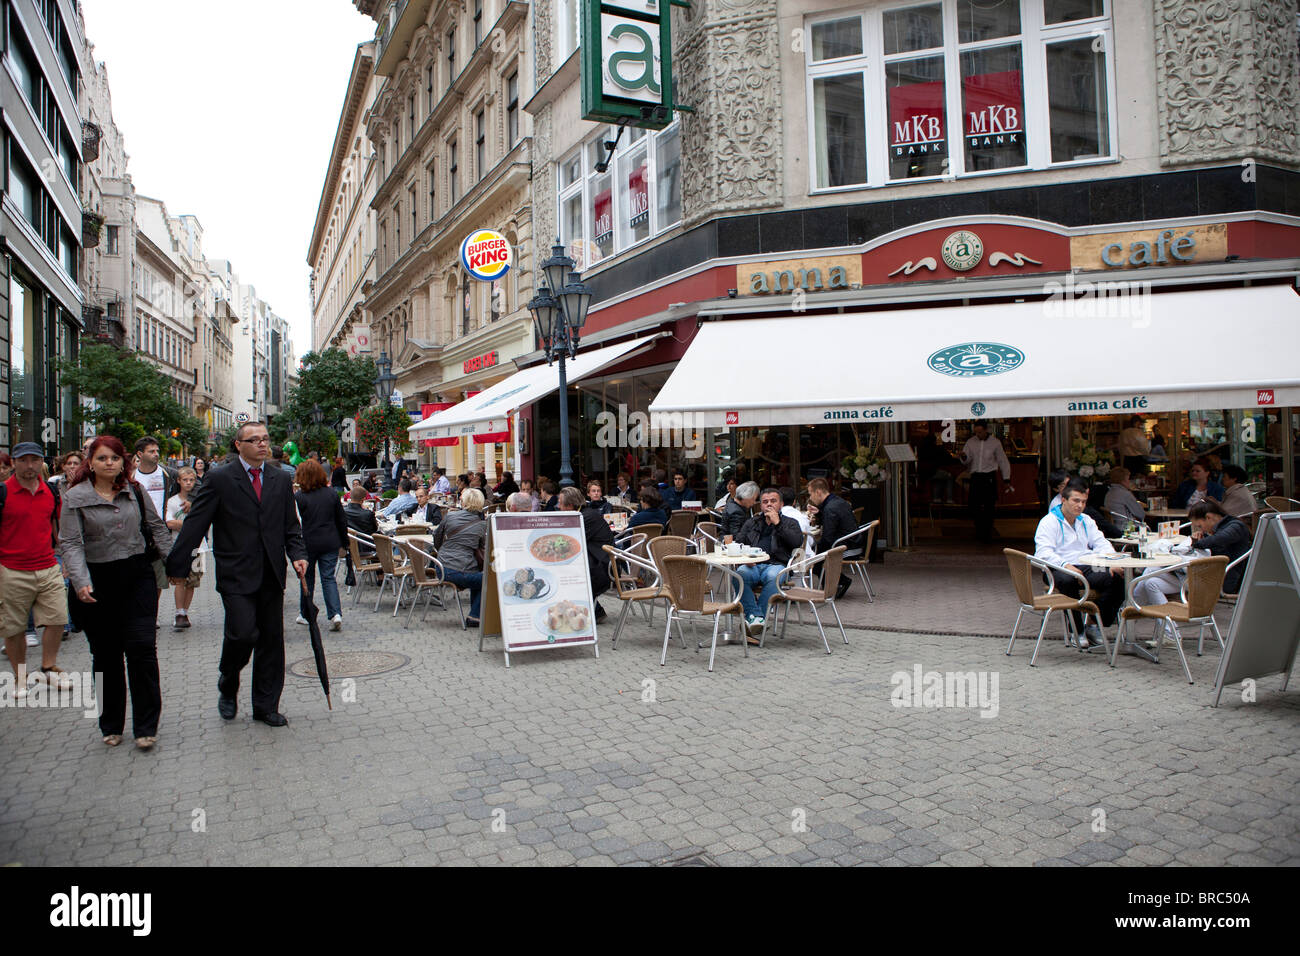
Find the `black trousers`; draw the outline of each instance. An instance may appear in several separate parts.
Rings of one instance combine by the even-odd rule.
[[[277,713],[284,682],[285,654],[283,632],[284,589],[268,567],[264,572],[262,584],[259,590],[252,594],[221,593],[225,614],[224,638],[219,666],[220,673],[218,688],[221,696],[236,697],[240,683],[240,671],[253,659],[252,706],[256,714]]]
[[[1124,598],[1123,578],[1104,570],[1085,569],[1081,569],[1091,590],[1097,593],[1095,602],[1100,610],[1103,625],[1109,627],[1114,623]],[[1056,591],[1072,597],[1079,597],[1080,585],[1074,577],[1053,569],[1052,573],[1056,584]],[[1079,612],[1072,612],[1077,626],[1083,628],[1082,616]]]
[[[78,617],[84,627],[92,656],[92,667],[99,679],[100,731],[104,736],[124,733],[128,678],[132,705],[133,729],[136,737],[156,736],[161,712],[161,697],[156,638],[158,594],[152,564],[141,554],[117,561],[87,564],[91,578],[95,603],[82,603],[74,596],[71,600],[80,603]]]
[[[969,505],[977,540],[983,543],[991,542],[997,496],[997,473],[993,472],[971,473],[969,487]]]

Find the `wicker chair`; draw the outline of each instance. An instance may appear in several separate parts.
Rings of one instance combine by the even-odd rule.
[[[1270,496],[1265,498],[1265,502],[1270,509],[1274,512],[1282,513],[1296,511],[1300,511],[1300,501],[1290,498],[1282,496]]]
[[[867,593],[869,603],[874,603],[875,594],[867,570],[874,543],[876,530],[880,523],[878,518],[866,525],[834,542],[833,546],[845,546],[847,550],[854,552],[853,556],[844,558],[843,565],[850,573],[855,572],[862,582]],[[861,547],[861,555],[856,554]],[[860,537],[865,534],[865,541]]]
[[[650,608],[658,600],[668,600],[663,591],[660,573],[653,562],[628,550],[620,550],[609,545],[602,545],[603,549],[610,557],[610,574],[612,589],[622,604],[612,640],[611,646],[616,649],[617,641],[632,606],[640,602],[648,602]],[[631,568],[646,574],[652,582],[649,586],[638,586]],[[624,575],[623,566],[629,567],[629,574]]]
[[[669,517],[666,533],[671,535],[690,538],[694,532],[696,521],[696,513],[688,510],[674,510]]]
[[[393,615],[396,618],[407,580],[413,571],[409,565],[398,564],[395,549],[397,543],[395,538],[384,535],[375,535],[373,539],[376,552],[376,557],[384,572],[384,579],[380,587],[373,611],[378,611],[385,588],[391,583],[395,599]]]
[[[1025,612],[1043,615],[1030,665],[1036,667],[1036,661],[1051,613],[1060,610],[1064,622],[1065,640],[1070,641],[1072,622],[1070,611],[1078,611],[1083,614],[1086,622],[1088,616],[1095,617],[1103,642],[1103,650],[1114,667],[1114,662],[1101,620],[1099,607],[1090,599],[1091,593],[1086,578],[1072,569],[1049,564],[1020,551],[1008,548],[1002,550],[1007,559],[1014,589],[1020,602],[1020,606],[1006,652],[1007,656],[1011,655],[1020,622]],[[1055,591],[1055,582],[1050,573],[1053,567],[1080,581],[1080,598],[1075,598]],[[1046,594],[1035,594],[1033,582],[1034,568],[1040,569],[1050,583]]]
[[[376,560],[369,560],[370,556],[363,558],[359,546],[363,544],[369,548],[374,548],[373,538],[362,533],[348,530],[348,545],[354,572],[357,581],[353,607],[359,602],[364,575],[370,574],[372,582],[383,569],[383,565]]]
[[[712,616],[714,620],[708,667],[709,672],[713,671],[720,621],[723,614],[742,615],[742,605],[739,599],[724,601],[709,601],[705,596],[709,590],[708,577],[710,566],[703,558],[697,556],[669,555],[663,557],[660,563],[664,570],[664,587],[669,603],[661,660],[661,666],[666,665],[666,656],[673,623],[677,622],[679,636],[685,647],[685,639],[681,629],[681,620],[686,617],[697,618]],[[739,587],[743,582],[739,575],[729,569],[723,568],[724,573],[734,579]],[[748,640],[742,640],[744,656],[748,657]],[[701,645],[697,642],[696,653]]]
[[[1198,657],[1203,650],[1204,632],[1207,626],[1213,629],[1222,649],[1224,641],[1213,615],[1222,586],[1228,564],[1226,555],[1190,560],[1161,570],[1162,575],[1182,570],[1186,571],[1179,601],[1159,605],[1133,606],[1132,591],[1140,578],[1135,578],[1128,588],[1125,607],[1121,611],[1120,639],[1116,641],[1116,651],[1131,621],[1150,619],[1160,621],[1173,630],[1175,647],[1178,651],[1188,683],[1194,683],[1182,646],[1182,639],[1177,624],[1199,625]],[[1158,661],[1159,642],[1157,639],[1154,655]]]
[[[397,537],[415,535],[428,535],[433,526],[423,523],[408,522],[399,525],[394,529],[393,536]]]
[[[763,646],[769,624],[775,627],[777,605],[784,605],[780,637],[784,636],[790,605],[808,604],[813,614],[827,654],[832,654],[817,608],[819,604],[830,605],[845,644],[848,640],[835,604],[835,594],[846,548],[842,544],[828,551],[789,565],[777,577],[777,591],[769,601],[758,646]],[[819,564],[823,565],[822,587],[809,587],[811,571]],[[791,579],[799,580],[800,584],[793,587],[788,586]]]
[[[462,611],[457,587],[444,579],[443,567],[437,559],[413,543],[398,540],[397,546],[407,558],[411,572],[411,581],[415,591],[405,627],[409,628],[421,591],[429,591],[421,621],[425,620],[430,603],[436,591],[443,589],[450,589],[456,601],[458,612]],[[460,613],[462,628],[466,627],[463,613]]]
[[[695,525],[695,532],[697,540],[697,545],[701,551],[711,551],[718,550],[721,546],[721,527],[717,522],[709,521],[701,521]],[[709,542],[709,547],[704,546],[705,541]]]

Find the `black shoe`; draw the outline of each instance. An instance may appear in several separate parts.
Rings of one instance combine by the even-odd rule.
[[[608,615],[604,608],[597,602],[595,609],[595,622],[604,622]]]
[[[221,695],[218,701],[218,710],[220,715],[223,719],[228,721],[235,718],[237,711],[237,702],[235,698]]]
[[[254,720],[260,721],[272,727],[282,727],[287,726],[288,722],[286,718],[281,714],[277,712],[265,713],[259,713],[255,711],[253,715]]]
[[[841,599],[851,586],[851,580],[845,579],[840,582],[836,590],[835,597],[836,600]]]

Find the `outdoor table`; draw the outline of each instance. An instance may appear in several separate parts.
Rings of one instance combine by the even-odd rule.
[[[1188,513],[1187,509],[1165,508],[1167,509],[1152,510],[1146,512],[1146,519],[1158,519],[1169,520],[1176,519],[1183,520],[1187,518]]]
[[[1115,568],[1123,569],[1125,593],[1127,598],[1134,569],[1146,570],[1150,568],[1167,567],[1182,563],[1189,559],[1188,555],[1157,555],[1150,558],[1145,558],[1129,556],[1107,557],[1103,554],[1099,554],[1094,557],[1079,559],[1074,563],[1087,565],[1097,570]],[[1154,663],[1159,663],[1158,659],[1135,641],[1129,640],[1122,646],[1116,648],[1116,653],[1125,653],[1137,655]]]
[[[771,559],[765,551],[757,555],[735,554],[727,554],[720,551],[706,552],[703,556],[706,562],[713,565],[731,567],[751,565],[766,563]]]

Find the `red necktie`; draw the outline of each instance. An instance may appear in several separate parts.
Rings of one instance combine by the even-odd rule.
[[[251,476],[253,489],[260,503],[262,489],[262,484],[260,476],[260,468],[254,468],[249,470]]]

